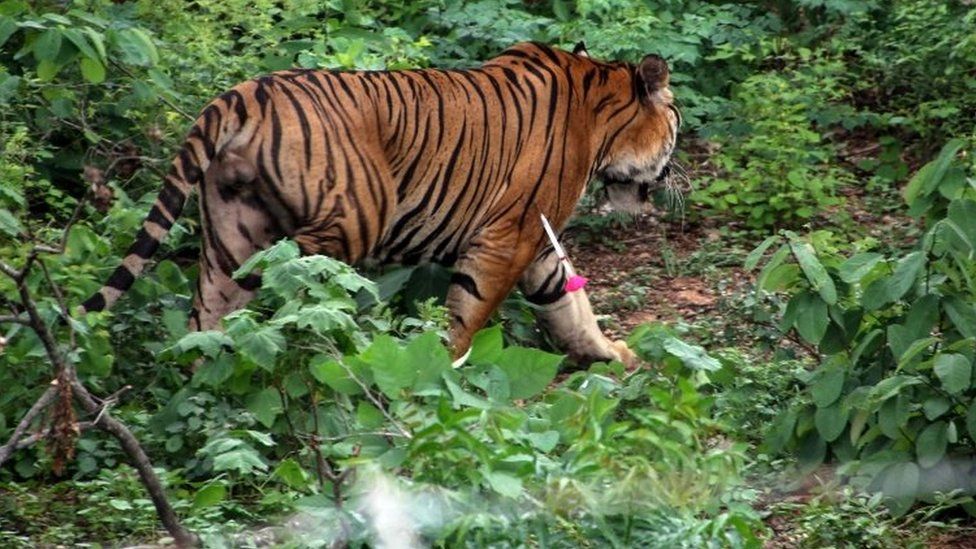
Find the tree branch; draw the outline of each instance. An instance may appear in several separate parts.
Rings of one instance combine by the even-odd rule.
[[[34,420],[54,399],[57,393],[56,385],[51,384],[37,400],[23,417],[16,427],[5,445],[0,448],[0,467],[12,455],[15,450],[19,448],[18,444]]]

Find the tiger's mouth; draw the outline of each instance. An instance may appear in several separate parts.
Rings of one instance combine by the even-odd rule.
[[[642,181],[605,172],[599,176],[603,182],[606,196],[612,209],[637,215],[648,213],[653,210],[653,203],[656,195],[663,190],[664,200],[668,209],[683,209],[685,194],[690,191],[690,184],[684,170],[671,158],[652,181]]]

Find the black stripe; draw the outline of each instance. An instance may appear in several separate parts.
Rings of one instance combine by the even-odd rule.
[[[483,297],[478,289],[476,281],[471,276],[461,272],[455,272],[451,275],[450,284],[458,286],[477,299],[483,301]]]
[[[95,312],[104,310],[106,306],[106,302],[104,296],[100,292],[94,294],[88,299],[82,305],[86,312]]]
[[[107,281],[105,285],[124,292],[131,287],[134,282],[135,278],[132,272],[124,265],[119,265]]]
[[[171,228],[173,223],[168,218],[164,216],[159,206],[158,205],[154,205],[147,216],[146,221],[154,223],[167,231]]]
[[[149,259],[158,250],[160,243],[157,239],[148,234],[144,228],[138,232],[135,240],[128,250],[127,255],[135,255],[143,259]]]

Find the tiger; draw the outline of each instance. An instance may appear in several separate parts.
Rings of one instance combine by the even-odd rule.
[[[446,299],[449,344],[456,366],[466,358],[473,338],[516,285],[535,309],[538,321],[559,349],[579,364],[616,360],[632,364],[635,356],[623,341],[612,341],[601,332],[585,290],[566,291],[570,262],[558,257],[541,224],[542,214],[561,232],[591,180],[598,178],[615,187],[643,193],[666,175],[682,119],[670,87],[668,62],[652,53],[637,63],[596,61],[580,43],[572,52],[529,41],[515,45],[476,68],[342,71],[303,69],[284,70],[240,83],[208,104],[195,121],[167,173],[159,193],[126,255],[102,287],[81,305],[81,313],[106,310],[134,283],[180,215],[192,190],[197,189],[201,232],[199,269],[189,321],[191,331],[219,329],[224,316],[247,305],[262,283],[259,272],[236,278],[233,273],[253,254],[286,237],[295,241],[302,254],[323,254],[354,265],[438,263],[452,268]]]

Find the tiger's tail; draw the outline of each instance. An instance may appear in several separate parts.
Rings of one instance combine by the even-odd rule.
[[[133,242],[128,249],[122,262],[113,272],[102,287],[82,304],[82,314],[109,309],[129,289],[156,252],[182,211],[191,192],[202,180],[209,166],[219,151],[243,124],[246,111],[243,106],[244,101],[240,93],[233,91],[222,96],[207,106],[195,122],[164,180],[164,184]]]

